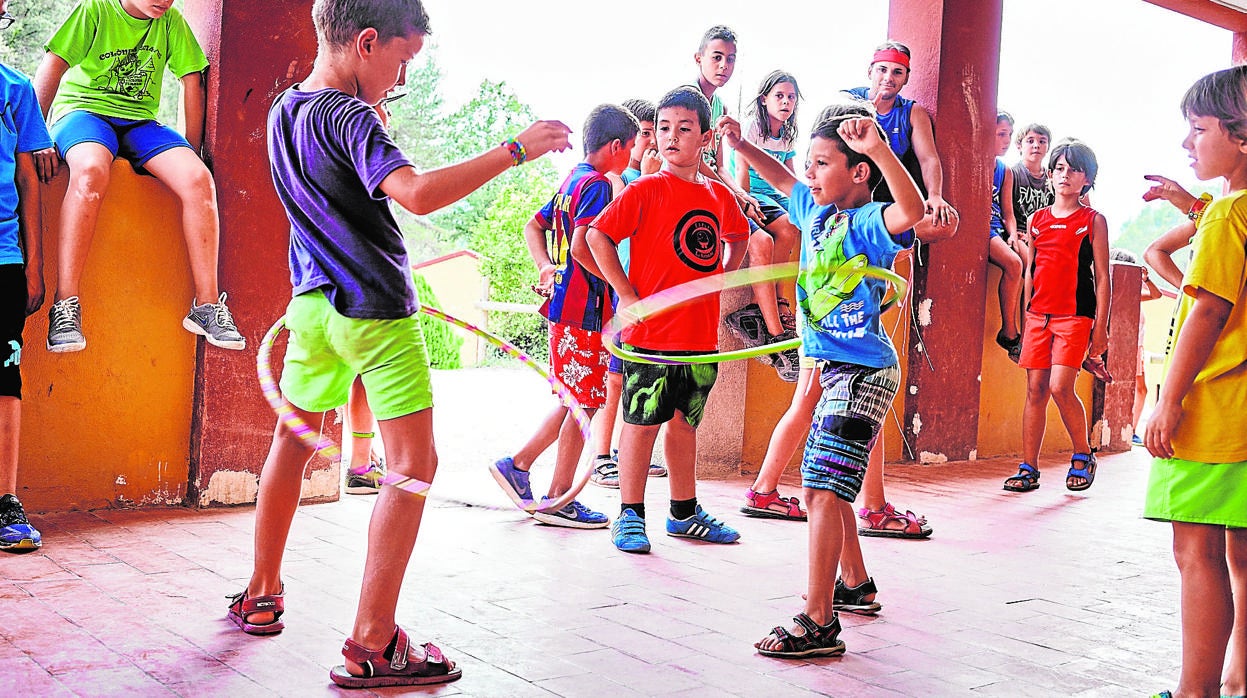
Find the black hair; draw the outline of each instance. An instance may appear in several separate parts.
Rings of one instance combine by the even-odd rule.
[[[869,157],[850,148],[839,132],[840,125],[848,119],[864,117],[874,121],[882,139],[887,143],[887,137],[877,122],[875,108],[871,102],[859,99],[853,99],[843,102],[835,103],[824,108],[820,113],[811,134],[811,138],[822,138],[832,141],[847,158],[847,165],[851,168],[860,163],[868,163],[870,170],[866,185],[873,191],[882,180],[882,173]]]
[[[640,122],[648,121],[654,123],[656,119],[656,109],[654,104],[647,100],[636,98],[623,101],[622,106],[626,109]]]
[[[722,25],[715,25],[706,31],[703,35],[699,46],[698,53],[703,53],[710,42],[717,40],[721,40],[730,43],[734,45],[738,43],[736,34],[733,30],[726,26]]]
[[[370,27],[376,30],[380,39],[385,40],[417,34],[423,36],[431,35],[430,19],[420,0],[315,0],[312,10],[313,20],[319,39],[330,45],[339,46],[350,44],[360,32]]]
[[[791,74],[781,70],[775,70],[766,76],[759,85],[758,92],[748,108],[748,115],[754,118],[755,131],[764,138],[771,137],[769,115],[765,106],[765,98],[776,86],[782,83],[792,83],[798,101],[801,97],[801,92],[795,79]],[[797,105],[794,101],[792,114],[781,126],[778,138],[782,141],[789,144],[793,143],[797,136]]]
[[[1200,116],[1216,118],[1229,135],[1240,141],[1247,141],[1247,66],[1240,65],[1206,75],[1195,82],[1186,92],[1181,103],[1181,110],[1184,117]]]
[[[711,114],[710,103],[698,88],[686,85],[673,89],[662,97],[656,107],[656,114],[666,108],[679,107],[689,109],[697,114],[700,127],[702,134],[711,129]]]
[[[1060,158],[1064,157],[1071,170],[1085,173],[1087,177],[1087,183],[1080,194],[1085,194],[1094,186],[1098,168],[1098,164],[1095,154],[1085,143],[1073,138],[1067,138],[1056,144],[1049,152],[1047,168],[1050,173]]]
[[[639,129],[639,123],[631,113],[622,107],[611,104],[602,104],[592,110],[585,122],[583,139],[584,151],[586,156],[618,139],[625,146],[628,141],[635,138]]]

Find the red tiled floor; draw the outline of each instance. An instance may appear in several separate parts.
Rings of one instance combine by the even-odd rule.
[[[1083,495],[1063,490],[1059,458],[1045,461],[1043,488],[1025,495],[1002,493],[1000,483],[1014,468],[1011,460],[927,466],[891,466],[889,499],[928,515],[936,534],[927,542],[862,539],[868,565],[881,590],[882,613],[875,619],[844,616],[846,657],[794,663],[756,655],[751,643],[800,610],[805,576],[805,525],[747,519],[736,513],[746,480],[702,482],[699,495],[707,509],[743,531],[740,545],[715,546],[668,538],[652,525],[653,555],[627,556],[612,549],[607,532],[541,527],[513,509],[485,472],[485,464],[518,448],[550,403],[544,384],[522,372],[491,369],[436,375],[437,432],[441,469],[399,607],[399,619],[418,639],[433,639],[465,667],[462,681],[423,693],[450,696],[832,695],[837,696],[968,696],[1141,695],[1173,685],[1177,668],[1177,574],[1169,553],[1169,527],[1139,519],[1148,458],[1140,451],[1103,458],[1095,487]],[[108,511],[34,516],[47,546],[37,554],[0,558],[0,695],[340,695],[327,676],[353,618],[371,498],[347,497],[340,503],[303,507],[296,518],[284,574],[288,587],[287,631],[273,638],[245,637],[224,619],[225,595],[241,589],[249,570],[253,509]],[[591,487],[581,499],[614,515],[619,494]],[[665,510],[666,480],[651,480],[647,493],[652,512]],[[534,472],[539,490],[549,473],[550,453]]]

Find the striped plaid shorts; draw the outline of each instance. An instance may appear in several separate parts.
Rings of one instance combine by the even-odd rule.
[[[866,470],[870,452],[883,420],[899,388],[900,366],[894,365],[880,369],[853,364],[834,362],[820,362],[819,381],[824,392],[817,406],[805,448],[801,469],[804,487],[831,490],[842,499],[853,503],[860,491]]]

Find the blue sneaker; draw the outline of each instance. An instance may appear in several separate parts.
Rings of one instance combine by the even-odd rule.
[[[41,533],[29,523],[20,501],[13,494],[7,494],[0,498],[0,550],[13,551],[24,551],[38,549],[41,545]]]
[[[1131,443],[1133,447],[1140,447],[1144,446],[1144,442],[1139,435],[1136,434],[1132,436]]]
[[[733,543],[739,540],[740,534],[734,529],[705,512],[698,504],[694,515],[686,519],[679,520],[667,518],[667,532],[669,536],[692,538],[714,543]]]
[[[612,525],[613,542],[616,548],[623,552],[636,553],[650,553],[650,543],[645,530],[645,519],[637,515],[633,509],[625,509]]]
[[[535,511],[532,516],[540,522],[550,525],[586,529],[603,528],[608,526],[610,522],[606,515],[592,510],[577,501],[573,501],[561,509],[549,512]],[[549,498],[543,496],[542,501],[543,505]]]
[[[505,457],[492,464],[489,469],[491,474],[503,490],[516,506],[522,509],[532,505],[533,497],[529,481],[529,473],[516,468],[512,458]]]

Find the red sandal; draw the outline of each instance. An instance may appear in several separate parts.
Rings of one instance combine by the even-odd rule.
[[[226,617],[233,622],[247,634],[260,636],[278,634],[284,629],[284,624],[280,619],[284,612],[284,584],[278,594],[253,597],[248,597],[246,590],[226,597],[231,600]],[[274,614],[274,619],[268,623],[256,624],[251,623],[246,619],[251,615],[265,612]]]
[[[786,497],[778,495],[777,490],[764,493],[755,492],[751,487],[746,494],[747,503],[739,510],[744,514],[751,517],[803,521],[807,520],[807,513],[801,508],[798,497]]]
[[[910,539],[921,539],[928,538],[934,530],[926,523],[926,518],[918,515],[911,511],[907,511],[903,514],[899,513],[891,503],[885,503],[884,507],[877,511],[864,507],[858,510],[858,516],[866,525],[859,528],[859,535],[866,536],[888,537]],[[898,522],[903,525],[899,528],[894,526],[892,522]]]
[[[460,678],[463,672],[451,661],[445,658],[440,649],[431,643],[421,645],[425,658],[417,662],[412,662],[409,655],[410,641],[408,634],[396,625],[395,634],[386,647],[380,650],[368,649],[348,638],[345,642],[342,653],[347,659],[364,667],[365,676],[356,676],[349,673],[345,665],[336,666],[330,671],[331,680],[336,684],[345,688],[367,688],[389,686],[428,685],[452,682]]]

